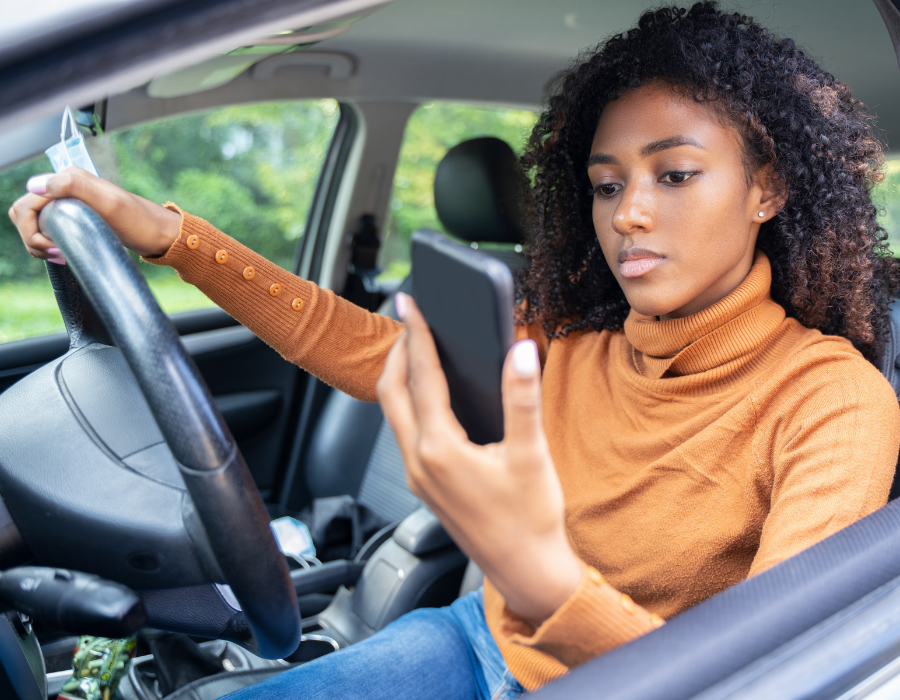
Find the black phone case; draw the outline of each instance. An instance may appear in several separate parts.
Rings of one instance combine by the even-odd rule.
[[[473,443],[486,444],[502,440],[504,431],[501,390],[502,366],[513,340],[514,284],[511,271],[504,263],[474,249],[453,243],[440,234],[430,231],[417,231],[412,238],[412,261],[413,295],[431,329],[449,386],[452,409]]]

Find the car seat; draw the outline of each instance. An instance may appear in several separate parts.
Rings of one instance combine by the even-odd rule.
[[[896,299],[891,306],[889,331],[885,349],[879,365],[879,369],[891,384],[894,391],[900,401],[900,304]],[[893,502],[900,494],[900,460],[898,466],[888,499]]]

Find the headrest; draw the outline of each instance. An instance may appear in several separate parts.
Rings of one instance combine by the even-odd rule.
[[[525,239],[525,220],[523,202],[525,179],[512,148],[503,140],[492,137],[482,137],[463,142],[452,148],[438,165],[434,187],[435,203],[437,214],[447,231],[456,237],[472,242],[522,243]]]

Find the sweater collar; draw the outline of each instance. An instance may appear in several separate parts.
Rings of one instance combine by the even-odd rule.
[[[683,376],[701,373],[728,365],[728,369],[739,369],[759,355],[785,318],[784,309],[771,299],[770,292],[772,278],[770,264],[765,254],[757,251],[751,270],[743,282],[730,294],[715,304],[695,314],[686,317],[661,321],[652,316],[645,316],[632,310],[624,323],[624,332],[633,349],[634,366],[642,376],[649,379],[659,379],[665,376]]]

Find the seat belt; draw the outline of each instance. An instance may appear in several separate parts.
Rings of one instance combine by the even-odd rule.
[[[377,264],[380,241],[376,218],[369,213],[360,217],[359,227],[351,239],[351,259],[348,268],[348,277],[343,296],[348,300],[370,311],[375,311],[385,298],[376,279],[381,270]]]

